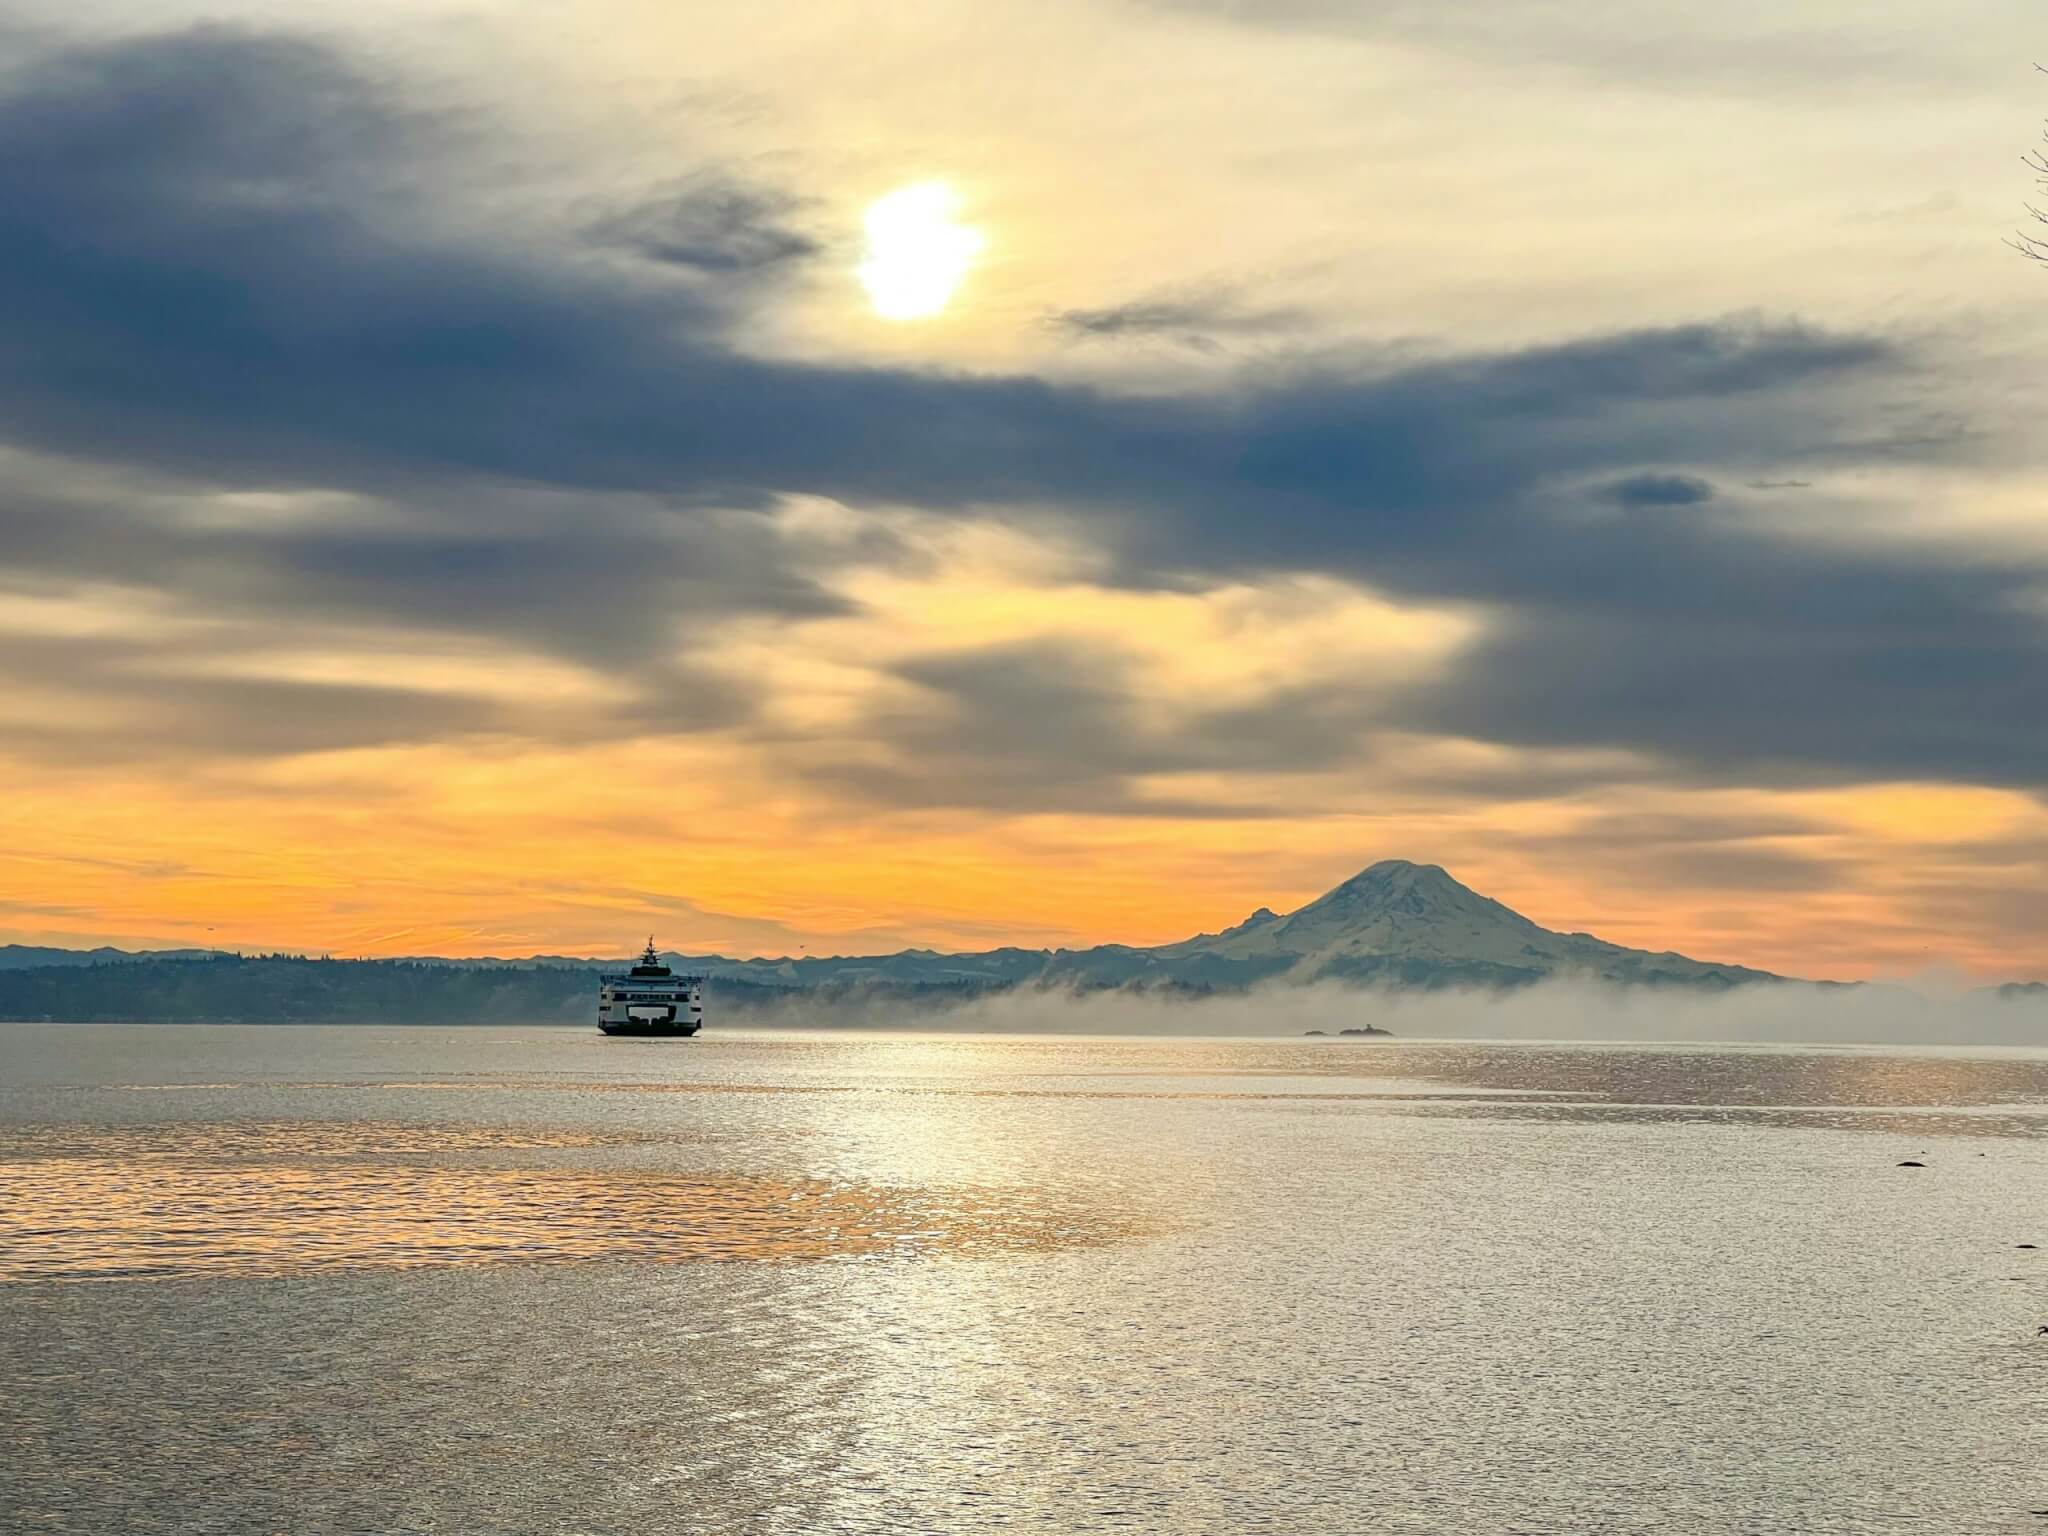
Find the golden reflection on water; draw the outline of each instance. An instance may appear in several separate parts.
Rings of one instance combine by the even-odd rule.
[[[937,1083],[802,1084],[733,1081],[566,1081],[558,1077],[479,1076],[459,1079],[413,1080],[354,1080],[186,1085],[118,1085],[121,1091],[170,1092],[256,1089],[333,1092],[501,1092],[509,1090],[597,1095],[838,1096],[1080,1101],[1289,1102],[1300,1101],[1365,1103],[1555,1097],[1569,1090],[1480,1087],[1443,1088],[1424,1084],[1400,1084],[1360,1091],[1313,1089],[1286,1091],[1210,1089],[1039,1087],[971,1087]]]
[[[1420,1116],[1582,1125],[1664,1124],[1769,1126],[1787,1129],[1873,1133],[1921,1139],[1936,1136],[2010,1140],[2048,1139],[2048,1115],[2035,1105],[1975,1106],[1965,1109],[1885,1109],[1861,1106],[1721,1106],[1537,1101],[1450,1102],[1399,1106],[1401,1112]]]
[[[1039,1252],[1116,1241],[1136,1233],[1132,1220],[1041,1192],[966,1186],[912,1186],[580,1169],[431,1166],[393,1160],[410,1155],[603,1145],[637,1138],[474,1128],[253,1123],[173,1126],[17,1128],[0,1151],[0,1281],[274,1275],[327,1270],[508,1262],[876,1259]]]
[[[37,1124],[7,1127],[0,1135],[0,1161],[34,1158],[109,1158],[171,1160],[310,1159],[404,1157],[624,1146],[644,1143],[650,1137],[638,1132],[496,1126],[304,1121],[236,1121],[113,1125]],[[670,1130],[661,1139],[676,1140],[679,1133]]]

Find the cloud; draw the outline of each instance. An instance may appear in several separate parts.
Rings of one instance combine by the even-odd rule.
[[[1104,307],[1066,309],[1047,316],[1048,326],[1072,340],[1114,342],[1163,342],[1205,352],[1217,351],[1225,338],[1272,337],[1298,332],[1307,320],[1301,312],[1291,309],[1253,306],[1227,291],[1200,295],[1139,299]]]
[[[1505,835],[1502,840],[1524,856],[1572,867],[1580,876],[1607,886],[1639,890],[1680,889],[1709,896],[1719,892],[1806,892],[1838,888],[1849,871],[1827,824],[1810,816],[1723,807],[1713,812],[1657,810],[1599,811],[1573,818],[1567,827],[1531,829]]]
[[[1695,476],[1679,474],[1645,473],[1623,478],[1605,487],[1602,496],[1626,508],[1667,508],[1699,505],[1711,500],[1715,493],[1711,483]]]
[[[1047,641],[928,653],[898,665],[893,675],[912,686],[913,697],[875,709],[860,722],[859,739],[868,749],[858,758],[819,765],[814,775],[843,790],[889,804],[1228,818],[1271,813],[1237,803],[1148,788],[1147,779],[1184,774],[1311,773],[1354,759],[1371,713],[1371,690],[1276,689],[1244,702],[1209,702],[1196,690],[1163,698],[1130,655],[1106,647]]]
[[[622,247],[655,262],[709,274],[756,273],[801,262],[820,253],[820,242],[796,229],[790,221],[802,206],[799,200],[784,193],[728,183],[710,182],[687,187],[611,214],[591,225],[589,235],[598,243]]]
[[[1736,520],[1585,517],[1589,484],[1633,507],[1696,504],[1714,481],[1946,457],[1966,448],[1937,414],[1897,404],[1917,356],[1890,339],[1752,319],[1640,329],[1491,353],[1282,357],[1186,394],[1126,394],[1039,379],[749,355],[742,345],[757,272],[801,259],[788,195],[723,175],[618,217],[607,236],[697,275],[686,285],[588,260],[588,222],[485,232],[446,215],[431,189],[461,184],[471,142],[394,78],[305,38],[207,28],[66,49],[19,64],[0,89],[0,417],[13,441],[130,482],[106,500],[55,484],[0,505],[7,566],[42,583],[120,578],[243,618],[396,627],[502,642],[631,678],[648,707],[616,711],[602,729],[648,729],[744,719],[747,701],[690,669],[705,636],[742,613],[791,622],[844,609],[830,573],[846,552],[783,537],[773,512],[790,495],[1019,523],[1055,516],[1131,588],[1212,585],[1274,572],[1316,571],[1416,604],[1469,607],[1485,623],[1442,674],[1360,704],[1323,679],[1156,724],[1130,676],[1051,652],[937,656],[897,669],[953,726],[882,720],[885,736],[941,760],[973,738],[1010,747],[958,765],[980,803],[1130,803],[1129,781],[1152,772],[1335,760],[1364,725],[1542,748],[1610,748],[1791,783],[1901,774],[2042,788],[2048,753],[2048,635],[2029,606],[2048,585],[2048,562],[1958,546],[1844,546]],[[255,747],[505,724],[485,703],[431,713],[371,691],[313,695],[250,739]],[[1164,301],[1069,314],[1069,329],[1121,336],[1216,321],[1216,307]],[[190,684],[188,719],[233,734],[251,683]],[[304,499],[304,515],[229,516],[253,495]],[[109,686],[108,659],[69,662],[82,685]]]
[[[14,428],[47,449],[107,453],[212,480],[381,485],[412,475],[512,476],[564,486],[741,498],[795,490],[948,507],[1051,498],[1149,513],[1184,504],[1220,522],[1277,510],[1325,545],[1320,506],[1382,512],[1526,492],[1547,475],[1605,465],[1659,441],[1696,439],[1702,453],[1759,455],[1826,448],[1826,407],[1792,412],[1773,392],[1842,382],[1892,359],[1884,343],[1784,327],[1694,326],[1419,366],[1340,366],[1257,384],[1236,398],[1135,399],[1011,378],[757,360],[735,351],[717,290],[634,287],[570,261],[549,234],[488,245],[439,233],[420,199],[379,181],[400,140],[431,161],[436,130],[395,103],[396,85],[366,79],[314,45],[214,29],[77,50],[47,62],[0,103],[0,280],[17,316],[14,346],[0,356],[0,395]]]
[[[774,511],[677,505],[662,498],[454,484],[426,499],[303,493],[226,497],[146,477],[68,474],[68,466],[19,454],[8,457],[13,492],[0,507],[0,686],[53,701],[7,724],[10,747],[64,760],[139,749],[180,756],[261,754],[477,735],[570,740],[725,729],[752,714],[757,692],[707,671],[694,657],[706,631],[741,615],[812,619],[844,612],[846,603],[820,583],[821,551],[793,548]]]
[[[1794,785],[1854,779],[1951,781],[2046,789],[2048,631],[2019,601],[2043,582],[2041,569],[2019,560],[1942,561],[1828,550],[1794,543],[1661,533],[1646,539],[1618,539],[1578,573],[1594,597],[1578,606],[1530,601],[1502,612],[1492,631],[1406,702],[1412,725],[1527,746],[1608,745],[1656,753],[1699,777]],[[1609,579],[1632,584],[1626,595],[1602,590]]]
[[[1646,29],[1639,13],[1621,0],[1586,0],[1564,7],[1547,0],[1381,0],[1369,6],[1346,0],[1140,0],[1145,4],[1265,30],[1284,30],[1423,48],[1517,71],[1599,79],[1608,86],[1661,92],[1675,87],[1735,96],[1891,88],[1908,72],[1921,79],[1945,62],[1938,53],[1931,61],[1919,31],[1889,30],[1866,9],[1822,0],[1816,13],[1793,18],[1777,12],[1699,10],[1671,14],[1662,29]]]

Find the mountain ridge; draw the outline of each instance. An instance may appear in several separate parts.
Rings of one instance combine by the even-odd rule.
[[[228,953],[221,950],[201,948],[174,948],[162,950],[124,950],[108,944],[83,950],[9,943],[0,945],[0,971],[60,966],[83,966],[151,960],[195,959]]]

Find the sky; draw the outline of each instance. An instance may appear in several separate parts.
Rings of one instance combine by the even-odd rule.
[[[882,5],[542,3],[0,3],[0,943],[280,946],[346,954],[616,953],[639,943],[738,954],[1166,941],[1300,903],[1381,857],[1433,862],[1548,926],[1810,977],[2048,974],[2048,449],[2038,428],[2048,271],[2014,251],[2048,99],[2039,9],[2016,0],[1955,0],[1938,29],[1902,0],[1656,7],[1603,0],[908,0]]]

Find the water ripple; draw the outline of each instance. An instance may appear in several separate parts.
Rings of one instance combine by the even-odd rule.
[[[856,1182],[583,1169],[429,1165],[389,1160],[394,1155],[610,1144],[627,1138],[434,1127],[259,1125],[19,1128],[0,1157],[0,1281],[276,1275],[326,1270],[515,1262],[875,1259],[1038,1252],[1124,1240],[1142,1229],[1129,1212],[1113,1214],[1066,1195],[991,1187],[874,1185]],[[94,1137],[104,1144],[88,1156],[77,1151]]]

